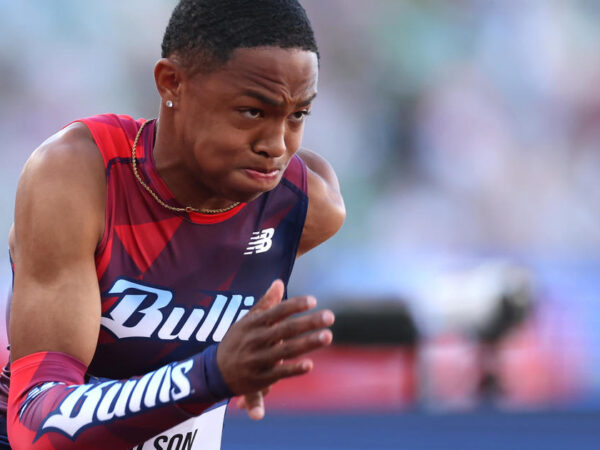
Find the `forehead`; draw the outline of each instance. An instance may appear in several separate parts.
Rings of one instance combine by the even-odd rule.
[[[201,75],[195,80],[198,88],[208,89],[211,94],[240,95],[245,91],[249,90],[262,92],[284,102],[302,101],[316,94],[318,77],[318,59],[315,53],[298,49],[284,49],[277,47],[256,47],[236,49],[224,65],[212,72]]]

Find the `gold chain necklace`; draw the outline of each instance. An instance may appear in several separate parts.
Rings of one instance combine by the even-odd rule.
[[[141,126],[135,138],[132,148],[132,168],[136,178],[141,185],[156,201],[160,205],[169,210],[179,212],[196,212],[204,214],[216,214],[228,211],[234,208],[240,204],[240,202],[235,202],[225,208],[215,209],[198,209],[190,206],[182,207],[174,207],[164,202],[142,179],[138,172],[136,162],[136,148],[139,139],[145,126],[149,121],[145,121]]]

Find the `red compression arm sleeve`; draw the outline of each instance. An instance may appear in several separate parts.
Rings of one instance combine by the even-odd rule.
[[[216,364],[216,346],[213,346],[189,359],[169,364],[145,375],[124,380],[108,380],[84,382],[86,366],[77,359],[63,353],[43,352],[32,354],[12,362],[7,421],[9,440],[13,449],[66,449],[128,449],[191,417],[188,411],[195,415],[200,413],[213,404],[232,395],[223,380]]]

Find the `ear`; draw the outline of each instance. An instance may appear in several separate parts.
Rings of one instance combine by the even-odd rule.
[[[180,89],[184,74],[182,67],[174,61],[168,58],[161,58],[156,64],[154,70],[155,84],[156,82],[157,89],[163,101],[170,100],[174,102],[178,102],[180,91]]]

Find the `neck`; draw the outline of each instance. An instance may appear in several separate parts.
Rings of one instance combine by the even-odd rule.
[[[209,195],[210,191],[195,175],[191,167],[191,163],[186,160],[185,144],[178,140],[172,124],[162,119],[156,122],[156,133],[153,151],[153,156],[157,172],[174,196],[179,204],[201,211],[222,210],[230,207],[238,202]]]

